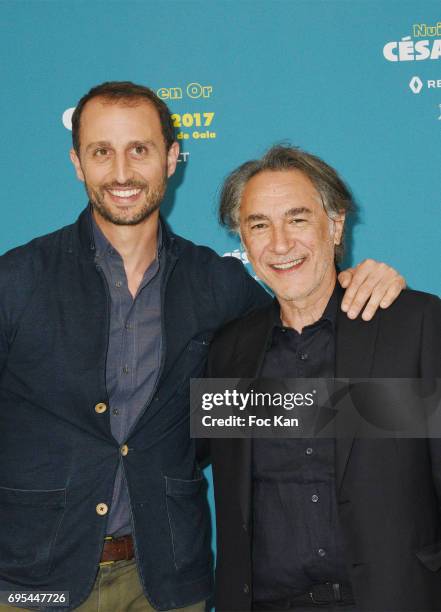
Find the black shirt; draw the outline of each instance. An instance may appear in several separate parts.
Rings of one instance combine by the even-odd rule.
[[[285,600],[307,592],[313,584],[336,582],[348,584],[341,534],[338,522],[334,467],[335,446],[333,439],[254,439],[253,446],[253,600],[257,603]],[[321,319],[303,329],[301,334],[281,324],[279,304],[275,301],[273,334],[265,357],[261,376],[267,378],[332,378],[335,373],[335,326],[338,303],[337,289],[335,289]]]

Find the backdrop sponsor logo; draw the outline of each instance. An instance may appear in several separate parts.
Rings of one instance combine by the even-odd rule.
[[[429,79],[423,82],[419,76],[413,76],[409,83],[410,88],[414,94],[419,94],[424,88],[429,89],[441,89],[441,79]]]
[[[438,60],[441,56],[441,21],[431,25],[423,23],[417,23],[412,26],[412,35],[407,35],[401,38],[401,40],[387,42],[383,48],[383,55],[386,60],[392,62],[434,60]]]
[[[409,86],[411,90],[412,90],[414,94],[418,94],[420,93],[422,88],[423,88],[423,83],[419,77],[418,76],[414,76],[409,83]]]

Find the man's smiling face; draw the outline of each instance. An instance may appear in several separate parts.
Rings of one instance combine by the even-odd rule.
[[[159,116],[156,110],[148,101],[140,100],[121,101],[116,102],[97,97],[86,103],[81,116],[80,131],[80,148],[79,157],[73,149],[71,155],[78,177],[84,183],[95,213],[108,222],[118,225],[135,225],[146,219],[159,208],[165,192],[167,179],[175,170],[178,152],[176,142],[167,153],[162,133]]]
[[[251,178],[246,185],[242,194],[240,210],[240,233],[249,258],[258,277],[271,288],[281,303],[288,301],[302,303],[313,300],[335,282],[334,248],[341,240],[344,221],[344,214],[331,221],[324,208],[319,194],[308,177],[299,170],[287,170],[285,171],[263,171]]]

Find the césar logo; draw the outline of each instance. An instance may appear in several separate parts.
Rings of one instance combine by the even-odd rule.
[[[432,26],[422,23],[412,25],[412,37],[419,40],[413,40],[411,36],[404,36],[398,41],[391,41],[386,43],[383,48],[383,55],[385,59],[391,62],[416,61],[421,61],[429,59],[436,60],[441,57],[441,21]]]

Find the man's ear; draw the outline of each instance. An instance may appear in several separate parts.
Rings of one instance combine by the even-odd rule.
[[[340,245],[342,238],[344,228],[345,218],[345,213],[340,213],[337,217],[333,218],[334,226],[334,235],[333,237],[334,245]]]
[[[180,152],[178,143],[174,142],[171,146],[167,154],[167,177],[171,177],[174,173],[176,169],[178,157]]]
[[[81,167],[80,161],[76,152],[73,148],[71,148],[69,153],[71,161],[74,166],[76,173],[77,177],[80,181],[85,182],[85,178]]]

